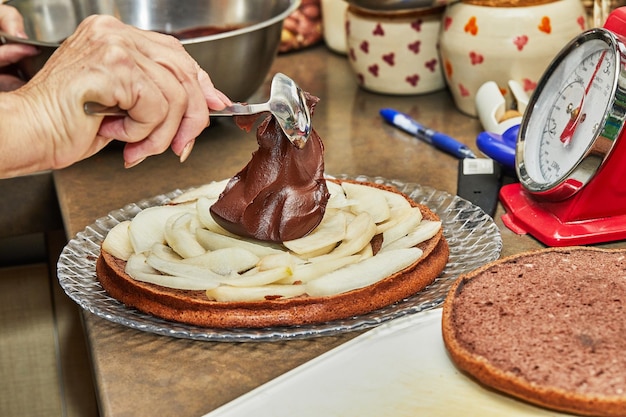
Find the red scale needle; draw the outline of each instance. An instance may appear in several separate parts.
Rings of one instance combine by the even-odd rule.
[[[560,136],[560,140],[564,145],[568,145],[571,141],[581,116],[583,103],[600,68],[605,56],[608,51],[603,51],[585,90],[583,97],[577,108],[571,110],[570,114],[570,118],[568,122]]]

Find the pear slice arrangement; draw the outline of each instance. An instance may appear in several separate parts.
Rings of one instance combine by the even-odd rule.
[[[211,183],[183,193],[167,205],[151,207],[140,212],[133,219],[119,223],[107,234],[101,249],[126,262],[125,273],[136,280],[178,290],[203,290],[209,300],[225,302],[234,301],[258,301],[305,296],[318,297],[331,296],[371,285],[417,262],[424,254],[416,245],[433,237],[441,230],[441,222],[423,219],[419,208],[413,206],[402,194],[354,182],[328,180],[327,184],[331,195],[322,222],[309,234],[301,238],[277,244],[239,237],[225,230],[214,221],[209,210],[227,184],[226,180]]]

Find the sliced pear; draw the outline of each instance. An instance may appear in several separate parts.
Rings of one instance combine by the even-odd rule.
[[[166,222],[164,230],[164,236],[167,243],[171,248],[183,258],[199,256],[205,253],[206,249],[197,241],[195,231],[197,228],[197,224],[194,224],[194,220],[198,218],[192,213],[181,213],[183,214],[171,216]]]
[[[246,249],[235,247],[229,247],[206,252],[202,255],[182,260],[182,262],[210,269],[214,272],[221,275],[229,275],[233,273],[240,273],[246,271],[255,267],[261,258]]]
[[[343,211],[332,209],[325,214],[325,215],[320,223],[310,234],[300,238],[283,242],[283,245],[290,250],[298,254],[314,252],[332,245],[336,245],[346,237],[346,217]]]
[[[207,250],[214,250],[229,247],[237,247],[245,249],[260,257],[276,253],[281,253],[281,251],[270,244],[264,244],[264,242],[253,242],[219,234],[206,229],[196,229],[196,237],[199,243]]]
[[[156,243],[150,250],[149,254],[156,256],[169,261],[176,261],[174,262],[182,261],[183,258],[170,247],[164,244]]]
[[[180,195],[171,200],[175,203],[189,202],[194,201],[201,197],[206,197],[210,199],[217,199],[223,191],[228,183],[229,179],[226,179],[221,181],[208,183],[195,188],[193,188],[184,192]]]
[[[345,194],[341,184],[338,183],[333,181],[326,181],[326,184],[329,191],[329,193],[331,197],[332,198],[338,195],[343,195],[345,198]]]
[[[343,209],[347,208],[351,204],[346,197],[345,192],[341,185],[331,181],[327,181],[327,185],[330,195],[330,197],[327,203],[326,209]]]
[[[376,225],[370,215],[366,211],[358,215],[347,225],[345,238],[338,247],[328,254],[309,259],[313,262],[320,262],[335,258],[352,255],[360,251],[368,245],[376,232]]]
[[[422,213],[418,207],[413,207],[408,210],[405,217],[393,226],[383,232],[383,237],[382,248],[401,238],[407,235],[416,229],[422,220]]]
[[[224,277],[206,268],[191,264],[164,258],[160,256],[155,252],[151,252],[146,258],[146,263],[156,270],[164,274],[200,280],[205,280],[209,285],[205,288],[210,288],[211,285],[218,284],[224,279]]]
[[[217,199],[211,199],[204,197],[200,197],[197,201],[196,205],[197,209],[197,214],[200,221],[203,226],[207,229],[220,234],[233,237],[238,237],[237,235],[228,231],[221,226],[215,221],[210,212],[210,208]]]
[[[305,237],[286,242],[282,245],[243,238],[227,231],[217,224],[210,214],[210,208],[228,183],[228,179],[192,189],[173,200],[182,204],[153,207],[142,211],[131,221],[113,228],[103,243],[103,248],[120,259],[128,259],[127,268],[129,274],[137,279],[173,288],[190,289],[209,289],[207,296],[221,300],[260,300],[279,297],[292,297],[304,294],[305,289],[310,295],[335,294],[371,284],[407,266],[421,255],[421,250],[411,247],[434,236],[442,223],[422,221],[420,209],[412,207],[402,195],[361,184],[327,182],[331,196],[323,220],[315,230]],[[370,241],[378,232],[383,234],[382,250],[374,257]]]
[[[406,199],[404,195],[395,192],[384,190],[379,190],[386,200],[391,210],[400,210],[412,207],[410,202]]]
[[[306,283],[345,266],[357,262],[361,259],[361,255],[353,255],[351,256],[341,257],[329,260],[325,262],[308,263],[296,265],[291,276],[290,276],[277,282],[283,284]]]
[[[172,205],[156,206],[147,208],[138,213],[132,220],[129,230],[129,234],[132,246],[135,253],[141,253],[149,251],[155,243],[165,243],[164,229],[168,219],[172,216],[184,213],[193,213],[195,209],[194,205],[178,204],[180,205]]]
[[[337,247],[337,243],[333,243],[331,244],[314,251],[304,253],[300,254],[296,254],[297,257],[303,260],[309,260],[313,258],[321,256],[329,253]]]
[[[335,295],[371,285],[398,271],[402,270],[415,262],[422,256],[423,252],[417,248],[409,248],[384,252],[372,257],[329,273],[317,279],[311,281],[305,284],[307,293],[311,296],[326,296]]]
[[[102,249],[115,257],[126,261],[134,252],[130,239],[129,232],[130,220],[120,222],[109,231],[102,244]]]
[[[381,223],[377,223],[377,234],[380,234],[402,222],[407,218],[412,215],[412,206],[398,208],[394,207],[390,207],[391,214],[389,219]]]
[[[209,290],[206,293],[209,299],[222,302],[262,301],[269,299],[284,298],[290,298],[305,294],[305,289],[304,285],[276,285],[267,285],[259,287],[233,287],[225,285]]]
[[[135,280],[154,284],[170,288],[186,290],[205,290],[217,287],[220,283],[213,281],[196,279],[185,277],[165,275],[161,274],[146,263],[147,257],[142,254],[133,254],[128,260],[126,266],[126,273],[131,276]]]
[[[441,228],[441,221],[431,221],[423,220],[416,229],[407,235],[386,246],[382,247],[379,253],[389,250],[394,250],[402,248],[410,248],[435,236]]]
[[[292,274],[291,268],[284,266],[262,271],[260,271],[257,267],[240,275],[233,275],[222,280],[223,284],[239,287],[249,287],[267,285],[271,284],[288,277]]]
[[[371,243],[367,245],[362,249],[362,250],[358,252],[359,257],[360,255],[360,260],[361,260],[374,256],[373,249]]]
[[[134,254],[129,257],[126,263],[125,272],[135,278],[135,274],[138,273],[156,274],[161,275],[158,271],[153,268],[146,263],[146,256],[143,254]]]
[[[368,212],[376,224],[387,220],[390,216],[389,204],[383,193],[379,189],[366,185],[344,182],[342,186],[348,199],[358,202],[350,207],[351,211],[358,215],[363,212]]]
[[[304,263],[305,261],[292,254],[289,252],[282,252],[280,253],[272,254],[262,257],[259,261],[257,265],[258,269],[261,271],[283,267],[287,267],[292,269],[298,264]]]

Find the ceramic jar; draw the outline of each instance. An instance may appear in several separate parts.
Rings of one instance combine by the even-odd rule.
[[[340,54],[345,54],[347,50],[347,46],[345,28],[345,15],[349,4],[343,0],[321,0],[322,19],[324,40],[328,48],[333,51]]]
[[[495,81],[511,106],[511,93],[507,89],[509,79],[520,83],[526,93],[531,94],[544,71],[555,56],[568,42],[587,28],[587,16],[581,0],[463,0],[449,5],[444,14],[440,36],[440,53],[444,68],[445,78],[458,109],[469,115],[476,116],[475,95],[480,86],[488,81]]]
[[[400,12],[385,12],[365,10],[350,5],[346,13],[346,39],[348,50],[348,60],[355,74],[358,84],[363,88],[373,92],[398,95],[410,95],[427,93],[443,89],[445,84],[437,47],[439,33],[444,6],[429,8],[412,9]]]

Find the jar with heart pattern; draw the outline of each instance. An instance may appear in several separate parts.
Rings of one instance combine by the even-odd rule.
[[[388,12],[367,10],[350,5],[346,13],[346,38],[348,59],[360,87],[373,92],[396,95],[414,95],[432,92],[446,88],[437,46],[441,20],[445,6],[402,10],[401,12]]]
[[[519,82],[527,93],[531,94],[544,71],[555,56],[568,42],[587,28],[588,22],[585,8],[580,0],[464,0],[448,5],[444,13],[439,42],[445,78],[456,105],[462,112],[476,117],[475,95],[480,86],[488,81],[496,81],[508,104],[512,106],[511,92],[506,89],[510,79]]]

